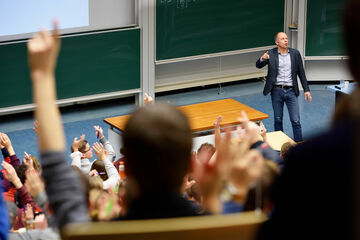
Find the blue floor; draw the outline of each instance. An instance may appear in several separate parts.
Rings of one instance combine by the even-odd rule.
[[[261,81],[251,82],[240,82],[226,86],[224,86],[220,90],[218,86],[178,92],[174,92],[156,97],[156,101],[164,101],[177,106],[185,105],[227,98],[232,98],[238,101],[269,115],[270,118],[262,121],[269,132],[274,131],[273,122],[273,116],[270,96],[262,96],[263,83]],[[89,106],[85,105],[70,109],[62,110],[62,115],[68,148],[68,153],[70,153],[70,145],[74,137],[79,136],[83,133],[86,134],[86,138],[91,144],[97,140],[93,128],[94,125],[100,125],[104,130],[106,136],[108,125],[103,122],[103,118],[131,113],[135,107],[133,100],[119,100],[118,102],[104,103]],[[323,131],[329,126],[335,102],[335,97],[333,93],[329,92],[325,89],[326,85],[311,85],[310,87],[313,100],[311,103],[305,102],[303,93],[299,96],[300,112],[304,138],[308,138]],[[12,141],[15,151],[21,159],[24,155],[24,151],[32,154],[38,157],[37,148],[37,141],[36,136],[32,129],[33,119],[28,113],[23,116],[5,117],[0,117],[0,131],[8,134]],[[285,106],[284,113],[284,132],[292,138],[292,129],[287,111]]]

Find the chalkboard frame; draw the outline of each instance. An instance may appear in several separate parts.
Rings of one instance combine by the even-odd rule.
[[[164,58],[165,57],[159,57],[158,47],[159,41],[158,42],[159,37],[158,28],[159,30],[158,21],[159,21],[158,14],[158,3],[163,0],[155,0],[155,5],[156,3],[155,10],[155,64],[163,64],[177,62],[192,60],[208,58],[223,56],[227,56],[237,54],[266,50],[275,46],[272,35],[280,31],[284,31],[286,23],[285,24],[286,9],[287,9],[285,0],[280,3],[283,10],[281,16],[281,27],[277,27],[276,30],[271,31],[271,34],[267,34],[267,44],[262,44],[257,46],[244,48],[240,47],[235,49],[231,49],[222,51],[206,52],[204,53],[185,56]],[[186,0],[182,2],[189,1],[196,1],[194,0]],[[253,17],[258,19],[258,16]],[[168,1],[172,2],[173,0]]]
[[[109,31],[96,31],[84,34],[75,34],[62,37],[62,48],[60,52],[56,73],[57,81],[58,105],[67,105],[87,101],[94,101],[122,96],[132,95],[141,92],[141,32],[139,27],[133,28],[121,28]],[[9,51],[7,55],[0,59],[0,82],[4,87],[4,89],[9,88],[1,96],[0,114],[12,112],[27,111],[33,109],[31,84],[27,64],[26,41],[16,41],[12,43],[1,44],[0,49]],[[91,50],[102,57],[95,62],[103,64],[98,69],[102,66],[106,69],[106,61],[110,62],[115,71],[118,66],[117,63],[125,63],[123,67],[124,76],[129,76],[129,79],[119,82],[117,76],[111,76],[107,73],[103,74],[109,79],[91,79],[93,74],[90,72],[98,66],[86,66],[87,61],[91,63],[96,61],[84,53]],[[86,73],[88,78],[84,81],[77,81],[74,88],[71,81],[67,80],[66,84],[62,85],[63,78],[71,78],[73,74],[75,79]],[[98,48],[90,49],[86,39],[95,39]],[[76,63],[80,64],[80,73],[76,73],[71,72],[73,69],[69,67]],[[123,43],[117,46],[115,41],[121,40],[121,36],[127,36],[132,39],[125,39]],[[104,86],[104,84],[117,82],[117,86]],[[129,51],[127,56],[121,57],[121,51]],[[69,40],[73,44],[72,48],[66,47]],[[108,50],[102,55],[98,52],[103,49]],[[82,50],[78,50],[79,45],[84,45]],[[66,65],[68,71],[64,71],[64,65]],[[81,84],[79,94],[75,91],[79,88]],[[80,91],[87,88],[91,90]],[[11,52],[15,49],[15,55]],[[82,66],[81,61],[85,61]],[[94,78],[100,74],[94,75]]]
[[[316,43],[311,42],[310,35],[313,37],[312,33],[316,32],[318,35],[324,31],[324,26],[320,27],[317,27],[316,31],[309,27],[310,21],[313,22],[320,19],[313,19],[314,17],[309,12],[309,8],[314,5],[310,5],[311,3],[316,4],[321,4],[324,2],[316,1],[306,1],[305,14],[304,48],[304,56],[305,60],[345,60],[349,58],[346,54],[343,40],[343,35],[341,31],[342,19],[341,15],[337,16],[330,16],[333,18],[338,18],[340,22],[336,24],[330,23],[331,28],[333,32],[332,34],[330,29],[323,39],[326,43],[322,44],[317,41]],[[328,49],[324,49],[325,46],[331,44],[331,50]],[[329,35],[336,33],[337,36],[330,38]],[[317,13],[315,17],[321,17],[322,13]],[[325,27],[329,27],[327,23]],[[333,8],[339,11],[338,8]]]

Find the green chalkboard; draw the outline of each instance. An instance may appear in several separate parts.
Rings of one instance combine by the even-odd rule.
[[[226,0],[222,1],[216,0],[156,0],[156,59],[161,60],[215,53],[253,48],[272,45],[275,45],[273,37],[277,32],[284,30],[284,0],[259,1],[249,0]]]
[[[62,38],[62,45],[58,61],[56,73],[58,99],[62,99],[85,96],[104,93],[140,88],[140,29],[129,29],[125,30],[116,30],[111,32],[91,33],[93,34],[67,37]],[[26,43],[10,43],[12,44],[0,45],[0,84],[2,90],[0,96],[0,108],[20,105],[32,103],[32,93],[27,60]]]
[[[305,56],[342,56],[346,55],[344,45],[343,47],[342,20],[342,14],[345,7],[346,1],[342,0],[311,0],[307,2],[307,10],[306,33],[306,47]]]

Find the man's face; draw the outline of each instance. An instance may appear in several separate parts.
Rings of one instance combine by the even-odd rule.
[[[93,155],[93,153],[92,149],[89,144],[90,143],[87,143],[84,151],[82,155],[83,155],[83,158],[92,159]]]
[[[288,48],[288,37],[284,32],[283,34],[282,32],[278,34],[277,37],[276,41],[275,42],[278,47],[281,48],[285,49]]]

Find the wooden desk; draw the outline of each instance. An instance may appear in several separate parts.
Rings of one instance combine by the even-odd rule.
[[[269,118],[269,116],[248,106],[237,101],[232,99],[223,99],[225,100],[220,100],[196,104],[189,105],[178,107],[179,110],[183,111],[188,118],[190,123],[191,128],[193,132],[199,132],[213,129],[213,124],[219,115],[223,116],[223,120],[221,124],[222,127],[227,126],[237,125],[238,123],[237,118],[241,116],[241,111],[244,110],[248,116],[251,121],[260,121]],[[130,115],[126,115],[122,116],[103,119],[107,123],[112,127],[117,129],[123,131],[126,123]]]
[[[223,118],[221,125],[223,127],[238,125],[237,117],[241,116],[241,111],[244,110],[251,121],[260,121],[263,119],[269,118],[269,116],[248,106],[236,101],[232,99],[221,100],[208,102],[177,107],[186,114],[189,120],[191,128],[194,134],[194,137],[200,133],[201,135],[212,134],[214,119],[215,121],[220,114]],[[120,149],[122,145],[121,133],[124,129],[126,123],[130,116],[131,115],[126,115],[115,117],[103,119],[107,123],[111,126],[108,130],[108,138],[114,148],[117,159],[121,157]]]

